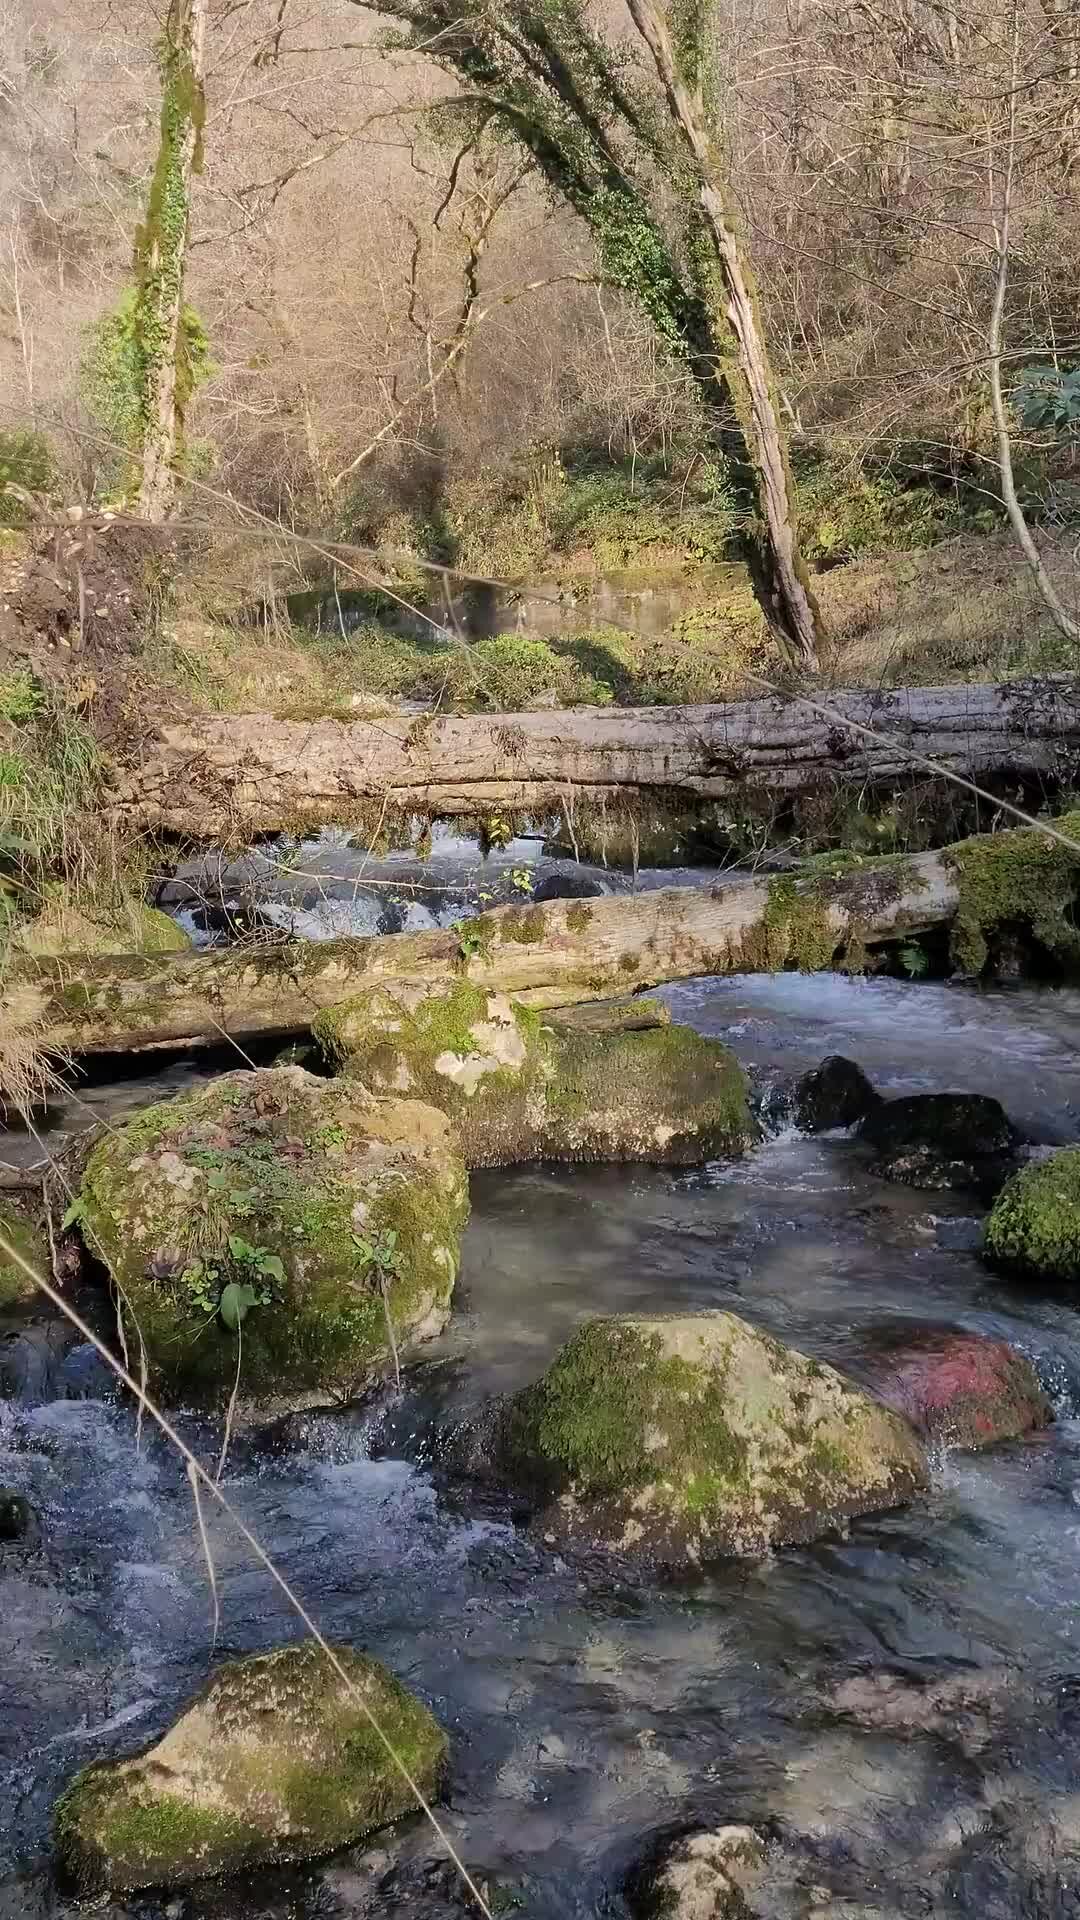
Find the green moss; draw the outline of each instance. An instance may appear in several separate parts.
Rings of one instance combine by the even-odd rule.
[[[51,1273],[51,1265],[44,1236],[27,1208],[19,1208],[9,1201],[0,1200],[0,1230],[19,1255],[38,1272]],[[0,1315],[13,1312],[32,1303],[37,1295],[37,1289],[22,1267],[12,1260],[0,1248]]]
[[[985,1251],[993,1261],[1043,1279],[1075,1284],[1080,1282],[1080,1148],[1068,1148],[1054,1154],[1050,1160],[1022,1169],[1006,1183],[995,1203],[987,1223]]]
[[[954,875],[960,899],[952,930],[951,951],[955,967],[966,973],[980,974],[988,959],[987,936],[1003,926],[1027,931],[1059,964],[1071,971],[1080,965],[1080,933],[1072,920],[1080,890],[1080,855],[1035,830],[975,836],[950,846],[942,856]],[[1052,823],[1064,834],[1075,840],[1080,839],[1080,812],[1073,812]]]
[[[416,1799],[356,1700],[330,1668],[321,1651],[311,1642],[227,1665],[158,1744],[132,1760],[99,1762],[76,1777],[55,1808],[55,1835],[61,1867],[83,1895],[176,1884],[244,1867],[316,1857],[349,1843],[414,1809]],[[446,1738],[429,1712],[377,1663],[344,1647],[336,1655],[404,1766],[426,1795],[436,1793],[446,1754]]]
[[[527,909],[506,908],[500,916],[498,924],[501,941],[528,944],[538,942],[544,937],[545,919],[543,909],[537,905]]]
[[[566,916],[566,923],[569,930],[576,933],[583,933],[591,923],[595,909],[580,900],[571,905]]]
[[[398,1345],[446,1311],[456,1274],[460,1234],[469,1207],[463,1167],[439,1116],[413,1103],[373,1101],[355,1082],[327,1082],[288,1068],[230,1075],[193,1095],[148,1110],[98,1144],[87,1161],[81,1190],[82,1230],[121,1288],[125,1315],[138,1327],[156,1379],[198,1397],[213,1398],[231,1386],[236,1364],[235,1337],[212,1312],[213,1300],[227,1284],[252,1280],[230,1245],[235,1239],[280,1261],[282,1270],[243,1324],[243,1385],[248,1394],[314,1389],[344,1395],[377,1373],[389,1359],[388,1311]],[[365,1233],[394,1230],[400,1267],[385,1283],[362,1265],[356,1241]]]

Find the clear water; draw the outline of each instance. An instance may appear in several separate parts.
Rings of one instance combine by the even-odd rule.
[[[977,1260],[980,1221],[961,1197],[922,1195],[875,1181],[856,1142],[791,1136],[771,1141],[742,1163],[694,1171],[531,1168],[476,1176],[457,1313],[381,1423],[367,1413],[311,1420],[304,1443],[282,1457],[238,1448],[229,1491],[330,1635],[368,1647],[432,1703],[454,1740],[446,1822],[471,1866],[515,1890],[537,1920],[622,1912],[622,1876],[658,1831],[685,1820],[751,1820],[792,1837],[806,1866],[801,1890],[770,1912],[881,1920],[925,1916],[1080,1916],[1080,1325],[1070,1304],[1003,1286]],[[603,1572],[545,1558],[497,1508],[441,1487],[424,1462],[428,1421],[531,1379],[579,1319],[594,1312],[726,1304],[810,1352],[857,1369],[866,1330],[890,1321],[942,1321],[1004,1334],[1034,1357],[1060,1413],[1050,1432],[982,1456],[940,1457],[927,1498],[826,1542],[674,1587],[621,1587]],[[24,1489],[44,1516],[42,1554],[0,1558],[6,1657],[0,1664],[0,1917],[71,1918],[48,1873],[48,1811],[62,1782],[92,1755],[132,1749],[155,1734],[202,1680],[213,1656],[211,1610],[184,1477],[154,1440],[136,1452],[130,1416],[106,1397],[0,1408],[0,1481]],[[999,1093],[1019,1121],[1044,1140],[1077,1138],[1079,997],[1061,992],[982,995],[947,987],[788,977],[692,983],[667,992],[676,1015],[729,1038],[758,1075],[796,1069],[842,1047],[888,1089],[961,1088]],[[420,1821],[329,1863],[166,1898],[143,1895],[100,1908],[109,1920],[305,1920],[451,1912],[455,1896]],[[272,1645],[296,1632],[266,1578],[215,1522],[222,1654]],[[851,1717],[838,1690],[854,1675],[899,1674],[908,1693],[975,1675],[987,1701],[974,1710]],[[116,1112],[161,1090],[147,1081],[96,1090],[97,1103]],[[210,1456],[214,1436],[191,1429]]]

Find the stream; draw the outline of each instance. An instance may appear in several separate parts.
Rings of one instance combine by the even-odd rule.
[[[687,1822],[745,1821],[795,1838],[808,1864],[801,1891],[777,1896],[776,1916],[868,1920],[961,1914],[975,1920],[1077,1920],[1080,1897],[1080,1320],[1064,1300],[1007,1286],[978,1260],[982,1217],[965,1195],[920,1193],[873,1178],[869,1151],[844,1134],[810,1139],[789,1131],[739,1162],[686,1170],[536,1166],[472,1176],[473,1212],[451,1326],[406,1372],[402,1395],[292,1423],[288,1449],[236,1446],[228,1491],[330,1637],[364,1646],[428,1701],[452,1735],[445,1822],[467,1863],[536,1920],[625,1914],[621,1883],[656,1835]],[[1004,1336],[1033,1359],[1058,1413],[1051,1430],[983,1455],[938,1456],[930,1493],[905,1510],[854,1523],[849,1534],[672,1586],[624,1585],[601,1569],[544,1555],[497,1505],[441,1483],[426,1445],[431,1420],[532,1380],[575,1325],[589,1314],[727,1306],[809,1353],[858,1372],[860,1333],[889,1324],[943,1322]],[[0,1920],[68,1920],[75,1912],[49,1874],[50,1806],[72,1772],[96,1755],[134,1749],[157,1735],[203,1680],[211,1660],[297,1638],[298,1626],[229,1528],[208,1514],[220,1605],[218,1636],[183,1469],[108,1391],[86,1353],[73,1354],[46,1401],[0,1401],[0,1482],[25,1492],[42,1518],[41,1549],[0,1549],[5,1656],[0,1666]],[[785,975],[697,981],[665,990],[674,1017],[727,1040],[760,1083],[847,1052],[885,1092],[959,1090],[994,1093],[1035,1141],[1080,1139],[1080,993],[1026,988],[996,992],[930,983]],[[97,1906],[106,1920],[353,1920],[366,1914],[440,1916],[466,1910],[434,1837],[419,1819],[325,1863]],[[78,1099],[111,1118],[191,1083],[208,1065],[190,1059],[85,1089]],[[892,1675],[875,1711],[852,1713],[845,1682]],[[966,1678],[976,1705],[935,1717],[934,1688]],[[55,1138],[86,1120],[76,1105],[54,1116]],[[217,1437],[190,1419],[185,1430],[208,1458]],[[32,1157],[32,1143],[11,1135],[5,1157]]]

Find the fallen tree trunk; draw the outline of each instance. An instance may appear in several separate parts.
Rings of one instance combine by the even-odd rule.
[[[806,878],[740,876],[708,888],[676,888],[495,910],[451,930],[320,942],[299,942],[185,955],[21,960],[11,969],[0,995],[0,1033],[31,1032],[42,1047],[71,1054],[196,1043],[307,1028],[316,1013],[380,978],[443,979],[459,975],[538,1007],[554,1007],[603,998],[681,978],[798,966],[814,970],[857,958],[864,945],[926,930],[953,918],[959,902],[958,884],[943,855],[928,854],[907,860],[868,862]]]
[[[326,824],[358,825],[375,835],[400,814],[481,817],[506,810],[540,818],[564,811],[572,830],[574,809],[622,803],[632,809],[647,797],[685,806],[755,794],[780,798],[832,781],[882,784],[910,772],[912,751],[969,776],[1063,777],[1080,751],[1080,678],[1060,677],[1018,683],[832,694],[826,718],[797,697],[708,706],[565,710],[495,715],[383,715],[372,719],[287,721],[261,716],[200,715],[163,728],[145,747],[141,762],[118,776],[112,800],[122,823],[226,842],[282,831],[298,833]],[[873,741],[854,729],[873,727]]]

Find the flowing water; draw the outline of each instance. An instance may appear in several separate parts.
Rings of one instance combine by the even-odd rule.
[[[963,1197],[920,1194],[875,1180],[865,1150],[844,1135],[809,1140],[793,1133],[770,1141],[742,1162],[690,1171],[535,1167],[476,1175],[456,1315],[385,1411],[310,1417],[285,1453],[238,1446],[229,1491],[330,1636],[367,1647],[430,1702],[453,1736],[446,1823],[468,1862],[539,1920],[621,1914],[624,1875],[657,1833],[688,1820],[746,1820],[789,1836],[806,1868],[775,1914],[877,1920],[927,1915],[1076,1920],[1080,1896],[1080,1322],[1068,1303],[1008,1288],[979,1263],[980,1217]],[[671,1586],[635,1585],[547,1556],[497,1507],[442,1485],[427,1462],[430,1418],[529,1381],[583,1315],[727,1305],[811,1353],[857,1370],[867,1328],[941,1321],[1002,1334],[1033,1357],[1059,1413],[1052,1430],[985,1455],[938,1457],[929,1494],[905,1510],[852,1525],[848,1535]],[[0,1481],[25,1490],[43,1519],[40,1550],[0,1549],[0,1757],[6,1813],[0,1839],[0,1917],[67,1920],[74,1912],[48,1875],[48,1817],[58,1788],[87,1759],[147,1742],[201,1682],[214,1655],[211,1608],[184,1474],[152,1435],[136,1450],[133,1421],[77,1353],[46,1394],[0,1405]],[[842,1047],[886,1090],[965,1089],[997,1093],[1036,1140],[1080,1138],[1080,995],[1024,990],[997,995],[935,985],[784,977],[695,982],[666,992],[675,1016],[728,1039],[759,1078],[795,1071]],[[370,1913],[438,1916],[462,1909],[433,1837],[419,1820],[331,1862],[169,1896],[135,1896],[97,1909],[111,1920],[347,1920]],[[216,1655],[268,1647],[299,1631],[266,1579],[222,1524],[210,1522],[222,1614]],[[199,1069],[179,1063],[154,1078],[93,1090],[97,1111],[118,1112],[184,1083]],[[868,1713],[853,1708],[852,1677],[894,1676]],[[935,1714],[934,1699],[960,1676],[976,1704]],[[209,1457],[213,1436],[189,1429]]]

